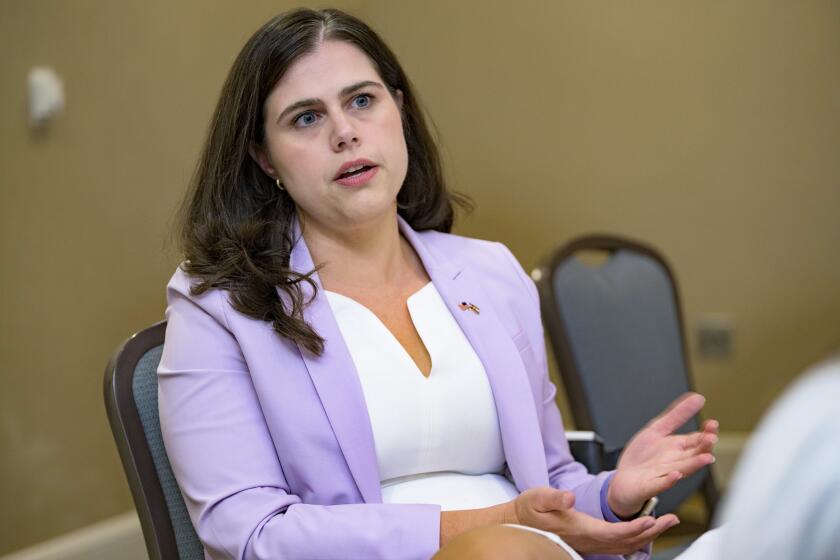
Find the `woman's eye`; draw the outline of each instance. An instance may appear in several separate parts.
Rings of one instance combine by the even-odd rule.
[[[317,122],[319,116],[313,111],[307,111],[297,116],[293,121],[293,126],[299,128],[303,128],[311,126]],[[361,94],[352,99],[352,104],[353,108],[360,109],[365,109],[371,106],[374,96],[370,94]]]
[[[315,113],[311,111],[306,111],[308,112],[303,113],[296,118],[294,122],[294,126],[300,126],[304,127],[309,126],[315,123],[317,119]]]
[[[367,94],[360,94],[354,98],[353,103],[356,108],[366,108],[371,104],[373,95]]]

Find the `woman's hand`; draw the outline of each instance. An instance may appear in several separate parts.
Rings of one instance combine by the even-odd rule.
[[[613,523],[597,519],[573,509],[575,498],[571,492],[545,487],[527,489],[509,504],[511,514],[507,522],[520,524],[556,533],[575,550],[582,553],[621,554],[628,554],[640,549],[652,541],[661,533],[680,522],[674,514],[665,515],[657,519],[647,516],[630,521]]]
[[[702,431],[684,435],[675,435],[675,431],[698,413],[705,403],[704,397],[696,393],[687,393],[672,403],[667,410],[651,421],[631,439],[621,455],[616,472],[611,481],[608,491],[608,505],[620,518],[628,518],[640,511],[646,500],[672,487],[682,478],[715,461],[711,451],[717,440],[718,422],[713,420],[705,421]]]

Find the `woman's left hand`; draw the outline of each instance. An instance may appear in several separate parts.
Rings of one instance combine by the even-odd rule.
[[[674,433],[701,410],[706,398],[696,393],[687,393],[676,400],[661,414],[650,422],[629,441],[622,454],[608,490],[608,504],[618,517],[627,519],[638,513],[648,499],[672,487],[681,479],[714,462],[714,457],[711,452],[717,440],[718,422],[714,420],[706,420],[701,431],[683,435]]]

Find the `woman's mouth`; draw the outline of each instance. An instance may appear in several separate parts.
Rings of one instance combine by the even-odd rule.
[[[378,166],[370,166],[364,165],[357,169],[343,173],[337,177],[336,182],[344,186],[351,187],[356,187],[364,185],[372,179],[376,174],[378,170]]]

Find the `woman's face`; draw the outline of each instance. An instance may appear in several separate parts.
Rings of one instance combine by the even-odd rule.
[[[265,145],[252,148],[252,154],[266,174],[280,181],[296,204],[307,228],[316,227],[337,232],[373,224],[396,211],[396,197],[406,176],[408,159],[401,118],[402,92],[391,95],[371,62],[363,52],[349,42],[323,41],[317,50],[300,58],[292,65],[267,98],[264,106],[265,128]],[[345,163],[366,159],[373,168],[354,178],[336,179]]]

